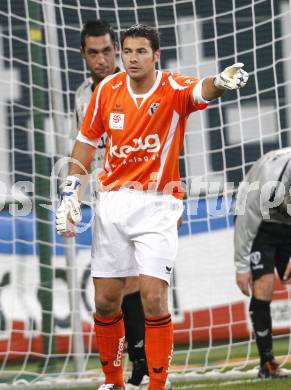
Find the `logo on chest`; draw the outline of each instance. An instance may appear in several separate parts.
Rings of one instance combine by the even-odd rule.
[[[160,140],[158,134],[148,134],[144,139],[141,137],[133,139],[131,144],[119,145],[114,145],[112,137],[111,135],[110,142],[110,147],[109,151],[110,155],[120,158],[125,158],[129,155],[136,152],[141,151],[145,151],[148,153],[157,153],[160,149]]]
[[[148,112],[150,116],[154,116],[153,115],[156,111],[158,108],[160,104],[161,103],[152,103],[149,108]]]
[[[121,113],[110,113],[109,123],[109,127],[110,129],[119,130],[123,130],[124,126],[124,124],[125,114]]]

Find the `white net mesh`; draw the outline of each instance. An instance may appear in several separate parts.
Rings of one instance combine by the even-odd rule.
[[[53,218],[49,210],[39,204],[51,204],[49,178],[55,161],[69,152],[68,137],[75,90],[88,74],[79,54],[80,31],[85,21],[103,17],[119,32],[137,22],[158,26],[161,35],[162,68],[200,77],[215,73],[233,62],[243,62],[251,77],[248,85],[240,92],[230,92],[203,112],[190,115],[180,167],[182,175],[189,189],[180,234],[180,246],[171,293],[175,331],[175,350],[171,375],[176,380],[224,373],[241,376],[258,362],[248,319],[248,302],[244,300],[234,282],[232,237],[233,231],[232,198],[238,183],[256,160],[269,150],[290,145],[291,57],[290,1],[254,0],[219,1],[215,0],[111,0],[102,1],[92,0],[1,0],[0,5],[0,112],[1,119],[0,214],[0,387],[11,386],[16,383],[35,385],[41,381],[46,388],[56,382],[72,387],[71,379],[94,383],[102,377],[92,327],[93,295],[89,271],[91,232],[87,231],[78,237],[76,261],[65,261],[63,241],[55,233]],[[290,311],[288,294],[278,283],[272,306],[276,353],[282,363],[287,364],[290,357]],[[83,210],[85,220],[90,219],[90,207]],[[77,328],[79,318],[83,329]]]

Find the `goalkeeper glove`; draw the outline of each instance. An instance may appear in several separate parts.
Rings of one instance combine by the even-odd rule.
[[[241,88],[245,86],[248,80],[249,76],[247,72],[241,68],[245,65],[242,63],[236,63],[226,68],[219,74],[215,76],[214,81],[214,85],[219,89],[224,89],[222,90],[228,89],[233,90]]]
[[[60,204],[59,205],[56,212],[56,229],[59,234],[63,234],[67,233],[74,236],[74,230],[67,225],[71,220],[74,224],[80,222],[82,217],[80,205],[77,194],[80,186],[80,182],[78,178],[74,176],[68,176],[65,181],[65,185],[62,193],[61,194]]]

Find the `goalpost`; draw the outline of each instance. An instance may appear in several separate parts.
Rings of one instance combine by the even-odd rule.
[[[179,232],[180,244],[170,296],[174,325],[175,349],[170,375],[173,381],[201,378],[256,376],[257,355],[248,315],[248,302],[236,287],[233,262],[233,201],[238,184],[256,160],[270,150],[291,145],[291,12],[289,0],[228,0],[13,0],[1,0],[0,5],[0,125],[1,132],[0,197],[0,388],[28,388],[71,387],[82,384],[94,386],[103,380],[93,330],[93,290],[89,271],[92,211],[89,204],[83,209],[84,224],[75,245],[56,235],[53,212],[57,199],[58,178],[66,173],[56,162],[70,153],[69,137],[74,101],[74,92],[88,74],[79,54],[81,28],[86,21],[102,18],[111,23],[118,35],[135,22],[158,26],[161,36],[161,68],[199,77],[214,74],[233,62],[243,62],[250,75],[249,84],[242,90],[229,93],[209,105],[209,109],[189,116],[183,152],[180,157],[180,169],[188,190],[183,217],[183,224]],[[285,369],[290,364],[291,346],[290,330],[291,324],[289,291],[277,283],[272,306],[275,352]],[[130,370],[126,359],[125,370]]]

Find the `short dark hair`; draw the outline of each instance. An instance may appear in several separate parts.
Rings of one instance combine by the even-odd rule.
[[[123,32],[121,39],[121,47],[123,50],[123,46],[124,40],[128,37],[141,37],[145,38],[150,41],[151,48],[155,51],[159,49],[160,47],[160,40],[158,30],[155,28],[150,26],[139,24],[135,24]]]
[[[107,34],[109,34],[114,45],[116,42],[115,34],[113,29],[110,25],[110,24],[103,20],[99,19],[98,20],[92,21],[87,21],[83,27],[81,33],[81,47],[84,48],[85,46],[85,40],[86,36],[103,36]]]

